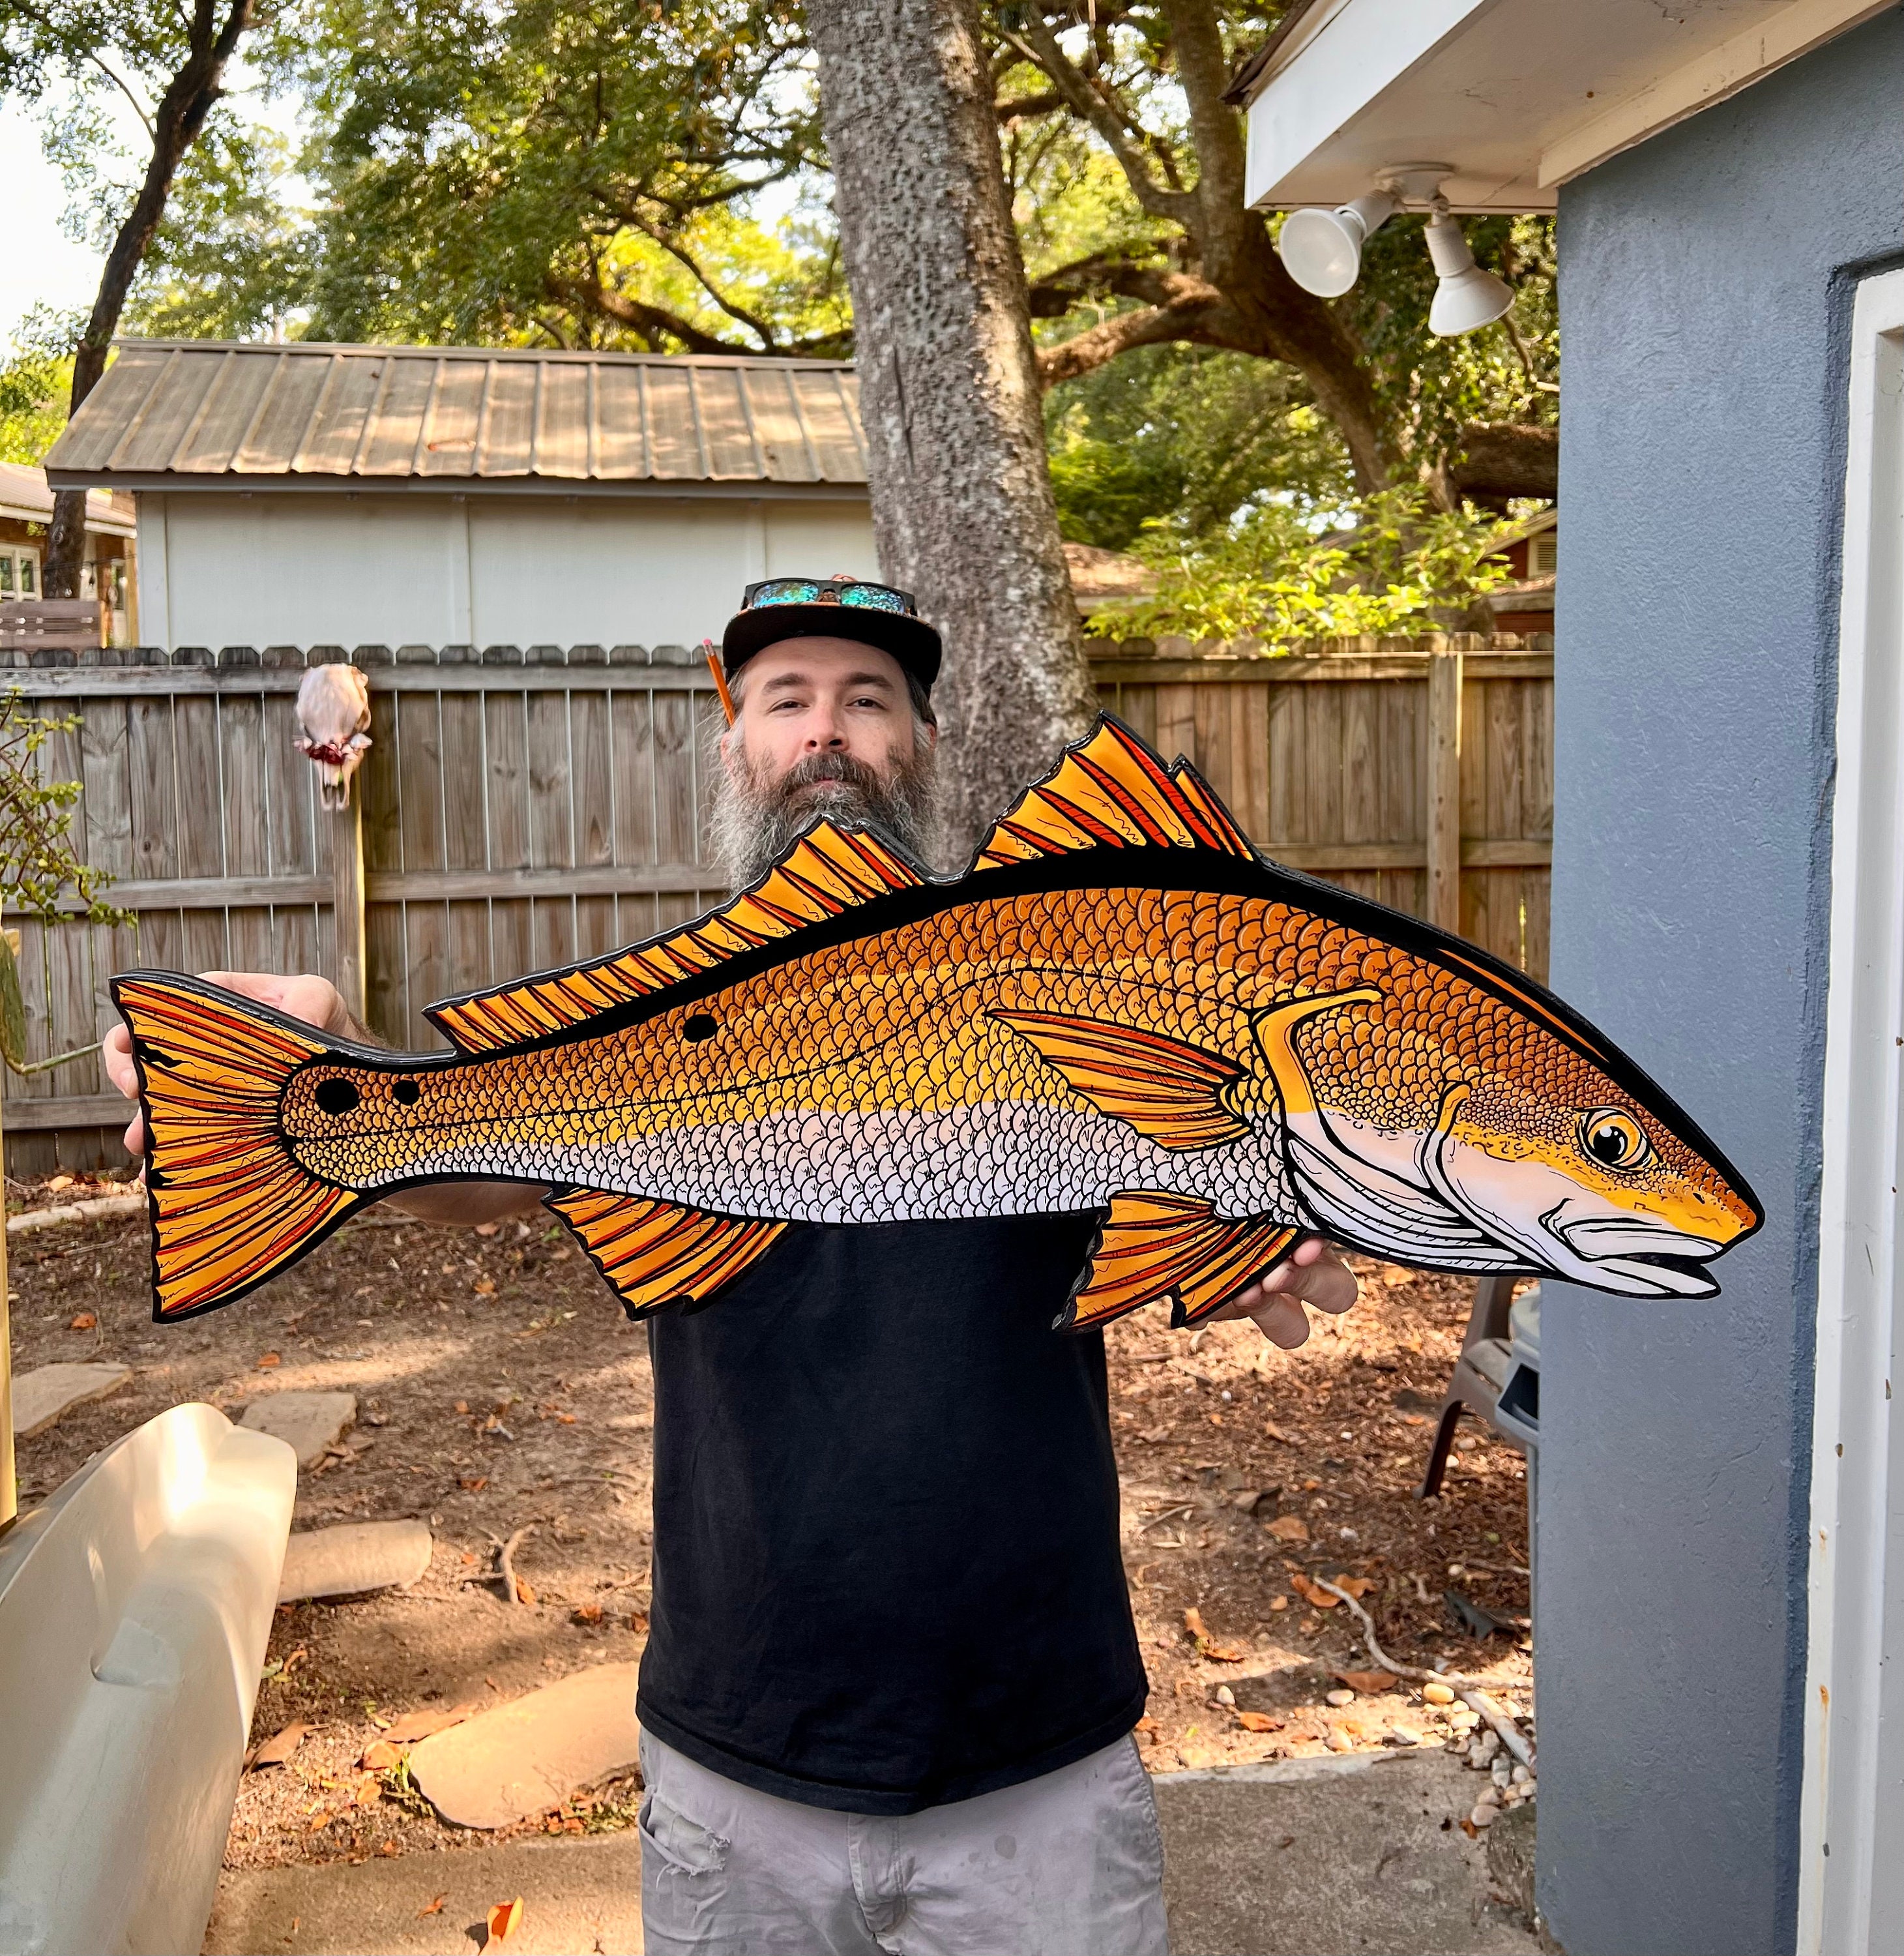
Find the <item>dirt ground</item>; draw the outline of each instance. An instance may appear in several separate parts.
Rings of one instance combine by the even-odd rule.
[[[311,1727],[287,1763],[246,1774],[227,1850],[231,1868],[430,1851],[494,1841],[443,1825],[386,1755],[364,1756],[404,1714],[496,1702],[598,1661],[638,1657],[647,1626],[652,1393],[645,1340],[559,1227],[541,1217],[473,1233],[371,1213],[266,1290],[211,1316],[163,1328],[151,1323],[144,1226],[131,1219],[75,1223],[14,1235],[10,1243],[15,1367],[100,1358],[131,1364],[132,1384],[19,1447],[23,1507],[52,1492],[93,1452],[174,1402],[203,1399],[236,1416],[251,1399],[277,1390],[351,1390],[359,1400],[357,1427],[300,1486],[294,1526],[405,1516],[427,1521],[437,1540],[428,1573],[408,1592],[279,1609],[254,1734]],[[1313,1578],[1357,1577],[1392,1656],[1486,1675],[1518,1713],[1531,1708],[1524,1472],[1519,1455],[1468,1421],[1440,1500],[1415,1499],[1436,1410],[1465,1326],[1471,1286],[1357,1259],[1362,1301],[1294,1353],[1279,1352],[1246,1323],[1174,1333],[1157,1311],[1121,1321],[1108,1333],[1127,1563],[1152,1692],[1140,1737],[1154,1771],[1445,1739],[1451,1724],[1409,1688],[1326,1702],[1371,1664],[1344,1608],[1318,1607]],[[514,1831],[601,1831],[631,1823],[635,1783],[624,1781],[585,1790]],[[1452,1588],[1522,1626],[1477,1642],[1443,1597]],[[491,1576],[499,1544],[521,1530],[514,1564],[535,1600],[510,1602]],[[7,1186],[11,1210],[101,1193],[84,1183]]]

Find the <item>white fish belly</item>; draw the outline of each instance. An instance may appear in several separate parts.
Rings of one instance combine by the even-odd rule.
[[[1292,1223],[1298,1219],[1275,1137],[1265,1134],[1199,1150],[1164,1149],[1123,1122],[1087,1109],[1004,1101],[932,1113],[897,1109],[824,1112],[793,1110],[772,1117],[597,1143],[461,1147],[408,1165],[401,1175],[471,1175],[575,1185],[721,1213],[774,1219],[846,1223],[1062,1213],[1102,1207],[1121,1191],[1168,1192],[1206,1200],[1226,1218],[1271,1216]]]

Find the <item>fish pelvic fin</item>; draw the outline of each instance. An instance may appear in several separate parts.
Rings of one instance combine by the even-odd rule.
[[[871,831],[821,821],[798,839],[783,858],[757,883],[701,919],[602,959],[431,1005],[425,1015],[465,1054],[494,1051],[540,1040],[714,968],[728,959],[893,891],[924,884],[925,872],[891,844]]]
[[[673,1305],[699,1308],[771,1246],[787,1226],[783,1222],[723,1217],[664,1202],[578,1188],[552,1193],[544,1204],[574,1231],[596,1268],[616,1290],[630,1320],[647,1317]]]
[[[982,841],[972,867],[983,869],[1098,847],[1166,847],[1208,849],[1255,861],[1256,850],[1219,800],[1186,760],[1168,767],[1142,738],[1113,717],[1104,715],[1086,740],[1067,749],[1054,771],[1023,793]]]
[[[1102,1112],[1120,1119],[1165,1147],[1188,1150],[1214,1147],[1244,1138],[1250,1129],[1221,1099],[1224,1089],[1242,1076],[1242,1069],[1223,1056],[1171,1037],[1130,1027],[1039,1011],[993,1009],[988,1015],[1025,1038],[1071,1087]]]
[[[312,1030],[203,981],[160,973],[131,973],[112,980],[111,994],[131,1033],[148,1142],[147,1181],[152,1231],[154,1321],[184,1318],[234,1300],[297,1261],[369,1197],[320,1179],[295,1160],[281,1128],[280,1104],[285,1084],[307,1062],[333,1052]]]
[[[1300,1235],[1296,1228],[1264,1218],[1225,1220],[1205,1201],[1169,1194],[1125,1191],[1114,1196],[1083,1275],[1054,1328],[1078,1330],[1101,1325],[1153,1301],[1170,1298],[1174,1327],[1198,1323],[1256,1282],[1287,1255]]]

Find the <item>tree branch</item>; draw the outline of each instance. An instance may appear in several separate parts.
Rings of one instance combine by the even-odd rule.
[[[1070,339],[1040,349],[1038,357],[1040,380],[1045,390],[1093,371],[1123,353],[1143,345],[1185,341],[1250,350],[1220,330],[1219,320],[1231,311],[1218,289],[1186,275],[1171,275],[1181,289],[1165,304],[1115,315]]]
[[[657,336],[673,339],[689,353],[731,355],[736,349],[698,327],[669,309],[630,298],[607,286],[597,274],[585,282],[550,273],[544,280],[550,297],[572,311],[606,318],[641,333],[652,345]]]
[[[125,96],[145,129],[149,139],[156,140],[151,118],[127,83],[96,53],[38,10],[26,3],[26,0],[0,0],[0,12],[11,12],[33,21],[71,52],[97,68]]]
[[[1198,207],[1193,194],[1159,184],[1152,175],[1142,153],[1130,140],[1122,118],[1064,52],[1039,7],[1026,14],[1022,33],[1004,30],[1004,36],[1029,63],[1045,73],[1070,109],[1096,131],[1119,165],[1140,205],[1152,215],[1190,229],[1194,226]]]

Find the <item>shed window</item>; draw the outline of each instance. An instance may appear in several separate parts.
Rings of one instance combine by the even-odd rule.
[[[1531,579],[1553,575],[1556,573],[1557,561],[1557,532],[1549,530],[1535,535],[1529,539],[1527,563],[1527,576]]]
[[[13,596],[16,592],[15,574],[15,560],[11,553],[0,551],[0,596]]]

